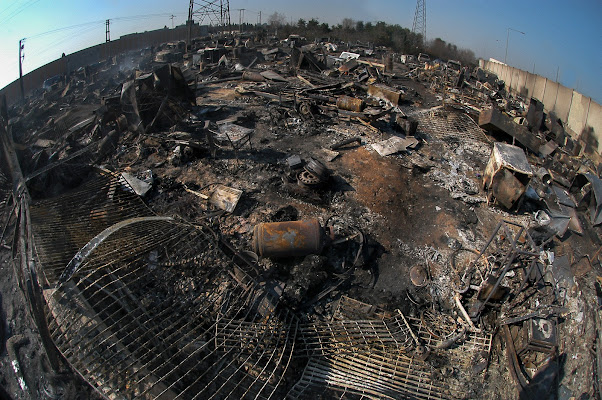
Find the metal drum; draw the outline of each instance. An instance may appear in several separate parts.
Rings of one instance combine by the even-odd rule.
[[[261,257],[280,257],[301,256],[311,254],[320,254],[325,244],[326,235],[318,220],[314,218],[309,220],[266,223],[261,223],[255,226],[253,240],[253,251]]]
[[[336,106],[340,109],[357,112],[361,112],[365,105],[364,100],[348,96],[341,96],[337,98]]]

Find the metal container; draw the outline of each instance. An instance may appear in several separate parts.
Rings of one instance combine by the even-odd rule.
[[[307,220],[266,223],[261,223],[255,226],[253,238],[253,251],[261,257],[281,257],[300,256],[312,254],[320,254],[326,242],[326,235],[318,220],[316,218]]]
[[[249,71],[244,71],[242,75],[242,79],[248,81],[262,82],[266,80],[265,79],[260,73]]]
[[[338,109],[357,112],[361,112],[365,105],[364,100],[348,96],[341,96],[337,98],[336,105]]]
[[[426,285],[428,279],[428,275],[426,270],[423,266],[415,265],[417,266],[413,266],[410,270],[410,279],[413,284],[418,287],[422,287]]]

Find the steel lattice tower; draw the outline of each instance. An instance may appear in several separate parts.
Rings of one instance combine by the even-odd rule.
[[[204,23],[209,25],[226,26],[230,26],[230,15],[229,0],[190,0],[189,6],[188,21],[198,20],[201,25]]]
[[[413,33],[422,35],[422,39],[423,43],[426,43],[426,9],[425,0],[417,0],[416,10],[412,30]]]

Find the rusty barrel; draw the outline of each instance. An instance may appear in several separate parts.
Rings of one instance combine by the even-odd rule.
[[[280,257],[301,256],[311,254],[320,254],[325,244],[325,233],[318,220],[314,218],[309,220],[261,223],[255,226],[253,238],[253,251],[261,257]]]
[[[364,100],[348,96],[341,96],[337,98],[336,106],[340,109],[349,111],[360,112],[362,111],[365,105]]]

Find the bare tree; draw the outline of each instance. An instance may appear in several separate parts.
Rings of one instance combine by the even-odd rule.
[[[344,18],[341,23],[342,30],[343,29],[348,31],[354,29],[356,24],[354,20],[350,18]]]
[[[269,24],[273,27],[279,27],[283,26],[286,22],[286,18],[284,14],[281,14],[277,12],[272,13],[268,18],[268,24]]]

